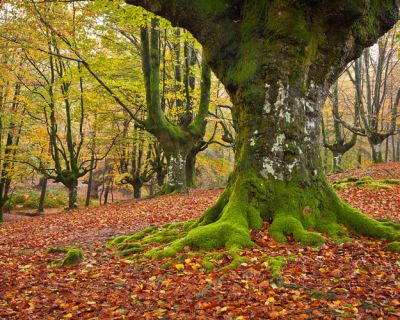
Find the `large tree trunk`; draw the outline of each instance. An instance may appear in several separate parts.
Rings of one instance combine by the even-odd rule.
[[[343,70],[349,61],[361,54],[361,50],[395,23],[397,16],[397,6],[391,1],[385,1],[386,7],[379,1],[370,1],[371,8],[366,10],[364,0],[350,3],[346,1],[307,1],[299,3],[292,1],[208,1],[206,6],[203,1],[187,0],[164,0],[152,1],[128,0],[136,4],[158,13],[193,32],[204,48],[208,62],[225,86],[233,103],[233,116],[236,133],[235,167],[225,191],[215,205],[204,213],[200,219],[184,237],[173,242],[165,249],[152,251],[158,255],[165,256],[172,255],[188,246],[199,249],[207,249],[224,246],[230,248],[251,245],[250,230],[260,228],[265,220],[272,221],[269,231],[276,240],[283,241],[289,236],[302,243],[310,245],[323,244],[323,238],[317,231],[336,237],[344,233],[342,224],[363,235],[391,240],[400,239],[400,234],[393,225],[380,223],[367,217],[344,203],[333,191],[326,180],[321,162],[319,141],[321,112],[329,87]]]

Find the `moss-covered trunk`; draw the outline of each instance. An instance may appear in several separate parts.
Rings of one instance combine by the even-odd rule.
[[[344,231],[339,224],[346,225],[360,234],[392,240],[400,239],[400,233],[396,225],[380,223],[363,215],[340,200],[328,184],[323,172],[319,147],[321,110],[329,88],[350,61],[358,57],[364,47],[369,46],[395,23],[398,17],[398,5],[391,0],[353,1],[240,1],[221,0],[209,1],[183,0],[160,0],[154,1],[126,0],[130,3],[142,6],[169,19],[175,24],[186,28],[194,34],[203,46],[209,64],[228,92],[233,103],[233,116],[236,133],[235,167],[225,191],[215,205],[204,213],[200,219],[184,237],[176,240],[166,249],[151,251],[159,255],[171,255],[188,245],[194,248],[206,249],[224,246],[230,248],[252,244],[249,230],[260,228],[264,219],[273,221],[269,231],[277,241],[285,241],[287,236],[293,236],[295,240],[306,244],[317,245],[323,243],[323,236],[315,231],[339,237]]]
[[[328,88],[311,82],[304,89],[304,81],[294,82],[276,78],[257,85],[259,95],[254,95],[255,87],[244,87],[231,94],[234,105],[234,119],[237,131],[235,167],[224,192],[216,204],[207,210],[186,236],[173,242],[168,248],[160,250],[156,249],[150,253],[159,256],[173,255],[187,246],[197,249],[207,249],[224,246],[231,249],[243,246],[253,245],[250,236],[250,230],[261,228],[264,220],[272,221],[269,232],[278,242],[284,242],[289,235],[299,242],[308,245],[321,245],[324,241],[323,233],[337,239],[346,233],[341,224],[363,235],[391,240],[400,239],[400,234],[392,224],[382,224],[365,216],[342,201],[331,188],[325,178],[321,160],[319,143],[311,143],[319,140],[321,109]]]

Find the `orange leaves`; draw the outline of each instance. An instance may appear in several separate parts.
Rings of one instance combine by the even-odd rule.
[[[383,250],[386,244],[355,236],[355,241],[338,245],[329,240],[321,248],[311,248],[292,243],[283,245],[276,242],[268,235],[268,221],[261,230],[252,232],[252,238],[259,246],[245,250],[246,262],[234,270],[219,270],[218,261],[212,273],[203,269],[201,256],[185,252],[176,259],[150,260],[139,264],[135,261],[126,262],[117,257],[104,246],[106,240],[116,235],[132,233],[152,224],[183,220],[197,217],[207,207],[211,206],[220,194],[219,190],[192,192],[188,195],[163,196],[152,199],[75,211],[2,224],[0,231],[0,318],[11,319],[125,319],[233,319],[241,320],[260,319],[343,319],[347,318],[395,320],[400,318],[399,284],[400,274],[398,255]],[[74,267],[49,269],[45,260],[57,257],[46,253],[46,248],[61,245],[77,245],[88,254],[84,264]],[[280,257],[285,257],[285,264],[280,268],[284,286],[278,286],[271,280],[271,270],[264,265],[265,257]],[[347,188],[349,197],[363,207],[374,201],[380,201],[362,190],[355,194]],[[396,198],[386,197],[386,205],[396,207]],[[391,172],[399,179],[400,173],[394,166]],[[228,261],[220,261],[222,266]]]

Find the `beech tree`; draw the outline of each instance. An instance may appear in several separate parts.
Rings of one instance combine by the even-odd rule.
[[[398,41],[396,41],[396,28],[379,40],[375,50],[372,48],[366,48],[360,58],[358,58],[347,73],[354,87],[356,93],[355,106],[355,117],[361,119],[352,125],[347,123],[340,114],[338,110],[334,110],[336,120],[354,133],[367,138],[371,148],[372,161],[375,163],[383,162],[384,158],[383,151],[383,142],[391,136],[396,134],[397,126],[398,109],[400,105],[400,87],[395,75],[398,70]]]
[[[160,73],[159,22],[156,17],[151,20],[151,28],[143,27],[141,31],[142,63],[146,93],[147,117],[143,124],[147,131],[153,134],[159,142],[166,155],[167,161],[167,181],[160,193],[180,192],[187,190],[186,169],[186,160],[188,155],[198,142],[204,136],[206,124],[205,118],[208,114],[210,96],[211,78],[211,71],[203,59],[202,65],[201,84],[201,94],[198,113],[194,119],[190,104],[190,94],[188,93],[189,98],[187,102],[189,106],[185,112],[185,117],[180,117],[180,124],[174,124],[166,115],[161,105],[160,84]]]
[[[352,133],[351,138],[346,142],[345,128],[335,116],[339,113],[339,95],[338,84],[337,82],[333,85],[333,89],[331,93],[332,113],[333,117],[334,137],[334,141],[329,143],[329,139],[326,134],[325,130],[325,126],[324,119],[321,120],[323,143],[324,147],[328,149],[332,152],[332,167],[334,172],[338,172],[342,171],[342,159],[345,153],[346,153],[355,146],[357,139],[357,134]],[[358,112],[357,99],[356,97],[355,107],[354,124],[357,125],[358,119]]]
[[[369,218],[346,204],[335,194],[325,178],[320,157],[319,145],[321,110],[329,89],[349,62],[359,56],[364,48],[371,45],[395,24],[398,18],[399,3],[391,0],[349,1],[340,0],[332,1],[288,1],[190,0],[126,0],[130,4],[140,6],[171,21],[173,25],[185,28],[202,44],[207,62],[224,85],[233,103],[233,115],[236,132],[236,152],[235,167],[225,191],[215,205],[206,211],[199,220],[166,248],[153,249],[149,254],[160,256],[172,255],[188,246],[199,249],[207,249],[224,246],[232,250],[241,246],[253,245],[249,230],[261,228],[264,219],[273,221],[268,231],[277,240],[283,242],[289,236],[306,245],[320,245],[325,240],[318,231],[336,238],[345,232],[340,223],[362,235],[395,241],[400,238],[399,226],[392,223],[381,223]]]

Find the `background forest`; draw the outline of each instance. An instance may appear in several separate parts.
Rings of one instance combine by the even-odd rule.
[[[12,0],[0,3],[1,16],[0,41],[1,54],[0,71],[0,209],[2,213],[15,209],[67,208],[102,204],[119,200],[145,197],[165,193],[181,192],[193,187],[206,188],[224,187],[233,166],[235,132],[231,119],[231,102],[222,85],[212,73],[202,57],[202,48],[189,33],[136,7],[119,2],[98,1],[63,3],[39,3]],[[365,167],[374,162],[400,161],[399,111],[400,103],[399,29],[395,28],[349,66],[332,88],[323,113],[322,133],[323,159],[327,174],[348,168]]]

